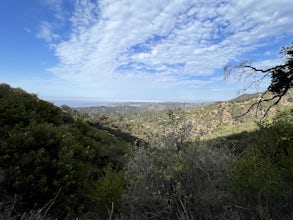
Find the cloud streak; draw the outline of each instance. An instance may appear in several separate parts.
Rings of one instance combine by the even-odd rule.
[[[217,76],[217,71],[227,64],[241,58],[243,54],[255,51],[255,50],[293,35],[293,30],[290,19],[293,9],[293,5],[290,0],[268,0],[264,1],[248,0],[243,1],[221,0],[195,1],[185,0],[163,0],[135,1],[127,0],[115,1],[107,0],[101,1],[86,0],[82,1],[75,1],[67,21],[70,25],[69,37],[60,41],[58,33],[53,33],[50,24],[45,22],[40,27],[39,37],[54,45],[54,52],[60,63],[48,70],[60,79],[73,81],[86,85],[95,85],[109,89],[121,89],[148,90],[153,89],[159,92],[161,88],[175,88],[194,85],[198,87],[214,83]],[[55,13],[60,14],[62,7],[59,3]]]
[[[59,39],[60,39],[60,37],[59,35],[54,33],[52,25],[48,22],[43,22],[39,27],[39,31],[36,36],[37,38],[45,40],[48,44],[52,44],[55,41]]]

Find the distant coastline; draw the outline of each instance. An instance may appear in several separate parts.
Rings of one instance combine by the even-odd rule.
[[[135,106],[137,107],[142,105],[157,104],[180,104],[195,105],[216,102],[214,101],[195,100],[193,101],[148,101],[150,100],[142,101],[137,101],[117,100],[94,100],[74,99],[55,99],[44,97],[43,99],[48,101],[59,107],[63,105],[67,105],[67,106],[75,108],[85,107],[89,107],[110,106],[115,106],[120,105],[131,106]]]

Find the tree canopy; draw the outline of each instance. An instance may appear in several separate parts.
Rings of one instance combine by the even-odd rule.
[[[106,207],[120,198],[123,181],[121,172],[125,162],[124,156],[128,149],[130,143],[108,131],[93,127],[81,118],[73,119],[72,110],[68,107],[59,108],[48,102],[40,99],[35,95],[27,93],[20,88],[11,88],[8,84],[0,84],[0,205],[0,219],[2,219],[1,212],[8,204],[14,200],[14,195],[19,195],[19,204],[13,206],[16,214],[28,210],[37,209],[41,210],[49,204],[50,212],[54,216],[62,219],[71,215],[81,213],[98,206],[101,213],[107,213]],[[111,181],[113,185],[108,184],[107,188],[103,187],[95,192],[96,197],[92,198],[92,186],[102,186],[107,181]],[[50,205],[53,200],[55,205]]]

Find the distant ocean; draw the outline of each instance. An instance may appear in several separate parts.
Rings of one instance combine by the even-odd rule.
[[[46,98],[43,100],[46,100],[52,103],[57,106],[68,105],[66,106],[73,107],[87,107],[104,106],[125,104],[128,105],[137,105],[155,103],[176,103],[195,104],[200,104],[207,103],[204,101],[198,101],[200,100],[194,101],[178,101],[174,102],[158,101],[136,101],[116,100],[97,100],[69,99],[58,99],[54,100],[54,98]]]
[[[59,106],[66,105],[70,107],[86,107],[97,106],[108,105],[114,102],[108,101],[96,101],[78,100],[51,100],[50,103],[51,101],[54,105]]]

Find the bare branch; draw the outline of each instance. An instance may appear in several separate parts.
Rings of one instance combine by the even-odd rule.
[[[285,68],[285,67],[289,65],[287,64],[283,64],[285,65],[278,65],[274,67],[272,67],[268,69],[265,70],[259,69],[255,67],[248,65],[244,65],[241,67],[245,68],[248,68],[256,72],[258,72],[267,73],[277,69]]]
[[[224,79],[227,79],[233,75],[238,78],[239,81],[241,81],[253,78],[253,80],[246,85],[242,91],[246,91],[250,88],[260,85],[266,78],[271,78],[271,82],[269,86],[263,94],[259,98],[259,100],[254,103],[250,106],[246,112],[239,116],[234,118],[239,118],[244,116],[248,114],[252,109],[256,108],[256,116],[259,111],[264,103],[270,103],[268,107],[267,107],[261,120],[265,118],[268,114],[272,107],[278,104],[283,97],[293,86],[293,42],[291,46],[283,48],[280,53],[286,58],[286,63],[279,65],[266,69],[262,69],[252,66],[250,61],[245,61],[238,65],[232,65],[224,67],[225,75]],[[271,97],[267,98],[268,92],[271,92]],[[262,77],[258,78],[258,73],[263,74]]]

